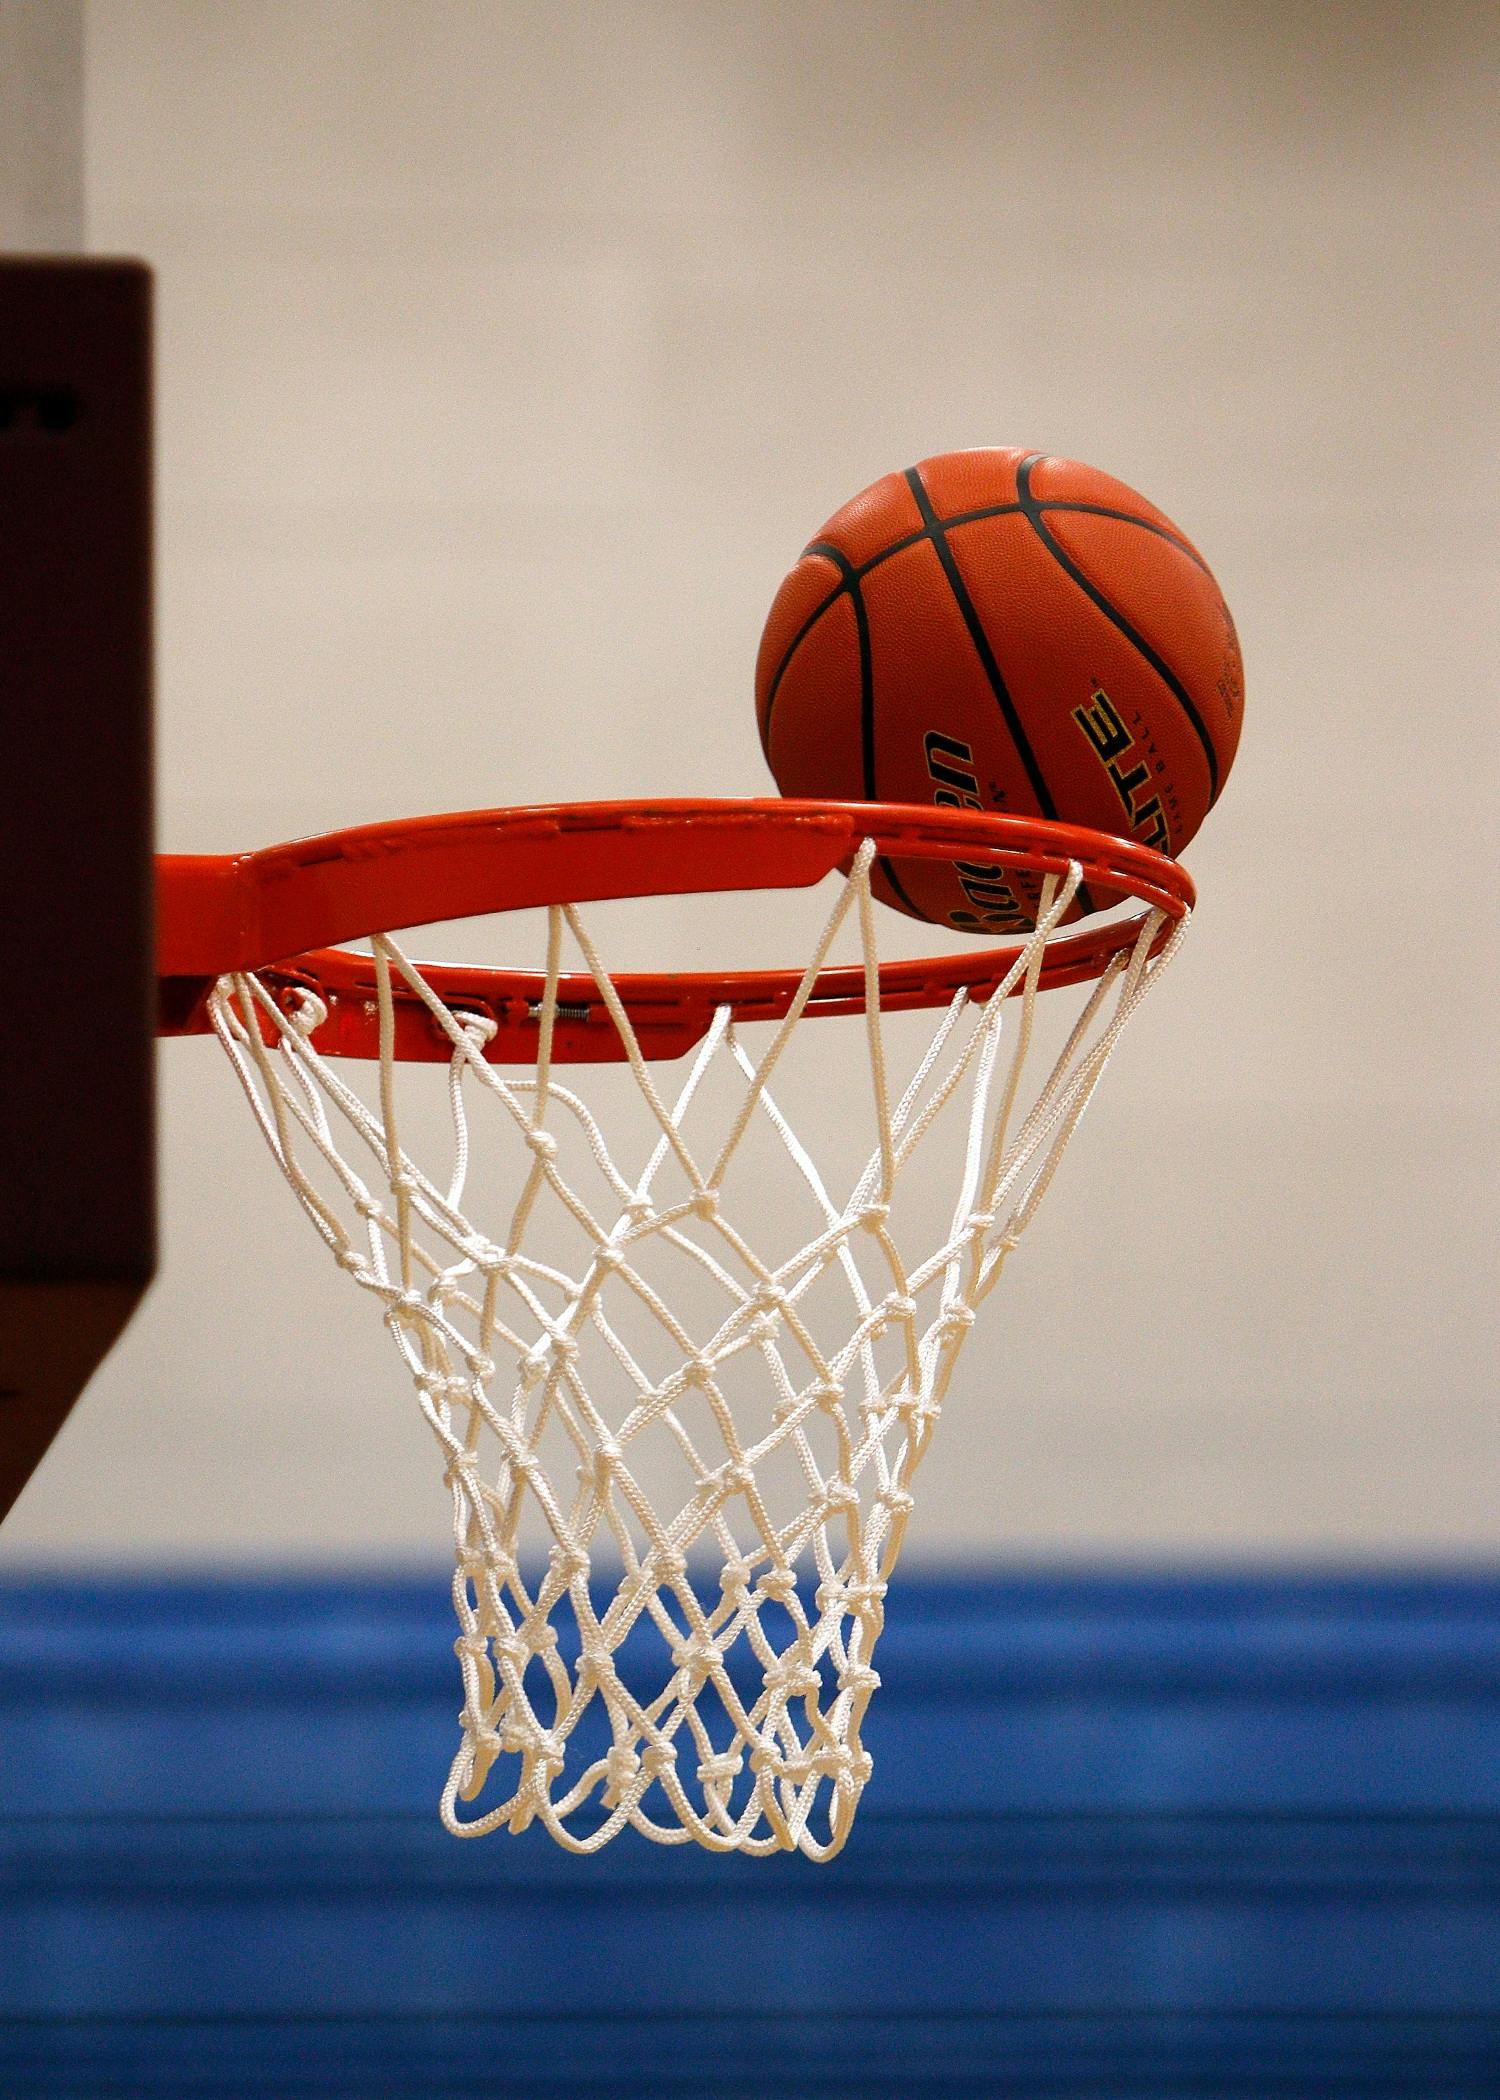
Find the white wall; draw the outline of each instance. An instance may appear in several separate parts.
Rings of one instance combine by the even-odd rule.
[[[784,567],[828,512],[878,473],[952,446],[1017,442],[1093,461],[1147,491],[1203,546],[1238,616],[1248,670],[1247,730],[1230,790],[1188,856],[1204,898],[1189,950],[1126,1046],[956,1388],[924,1475],[915,1543],[931,1551],[1492,1553],[1500,1535],[1494,1383],[1494,866],[1497,456],[1495,123],[1500,31],[1484,7],[1157,5],[400,5],[93,0],[87,34],[90,245],[147,254],[160,271],[162,845],[209,851],[422,808],[647,792],[762,792],[749,680],[761,620]],[[0,1555],[441,1552],[446,1523],[436,1461],[375,1318],[331,1269],[273,1176],[211,1043],[164,1047],[165,1267],[152,1298],[0,1537]]]

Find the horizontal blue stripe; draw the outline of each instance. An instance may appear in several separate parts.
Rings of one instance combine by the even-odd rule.
[[[516,2100],[951,2100],[1315,2100],[1492,2100],[1500,2085],[1500,2030],[1485,2016],[1387,2019],[1274,2010],[1236,2018],[1192,2012],[989,2015],[910,2021],[878,2015],[857,2023],[827,2017],[600,2019],[581,2009],[531,2022],[485,2014],[469,2020],[390,2018],[140,2023],[93,2021],[0,2031],[0,2088],[13,2100],[221,2100],[239,2094],[294,2100],[470,2100],[478,2093]]]
[[[448,2093],[849,2096],[1274,2094],[1500,2094],[1500,1580],[1488,1575],[1014,1575],[956,1581],[907,1573],[893,1594],[867,1733],[876,1769],[849,1846],[836,1862],[722,1860],[625,1836],[592,1860],[568,1857],[540,1832],[460,1844],[440,1832],[433,1805],[456,1740],[457,1679],[446,1576],[0,1584],[0,2095],[29,2096]]]
[[[1500,1678],[1500,1578],[1486,1574],[1433,1576],[1026,1577],[953,1581],[901,1573],[888,1601],[882,1673],[895,1696],[955,1696],[1037,1682],[1155,1683],[1339,1689],[1369,1683],[1449,1686],[1485,1697]],[[436,1571],[398,1582],[363,1576],[253,1581],[0,1581],[0,1696],[29,1694],[64,1682],[82,1667],[105,1674],[91,1688],[107,1697],[172,1683],[190,1667],[201,1681],[426,1690],[451,1657],[449,1577]]]

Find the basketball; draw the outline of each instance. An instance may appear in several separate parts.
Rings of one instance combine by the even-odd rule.
[[[1053,818],[1132,838],[1176,857],[1222,791],[1238,743],[1244,690],[1240,652],[1231,615],[1202,555],[1166,515],[1122,482],[1081,463],[1009,447],[948,453],[878,480],[831,517],[781,584],[764,629],[755,680],[761,746],[783,796],[938,804]],[[881,860],[871,878],[883,901],[916,917],[974,933],[1002,934],[1031,927],[1039,904],[1038,879],[975,864]],[[1115,899],[1081,890],[1070,916],[1106,907]]]

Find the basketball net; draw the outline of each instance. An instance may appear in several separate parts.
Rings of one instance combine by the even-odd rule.
[[[757,1058],[721,1009],[669,1105],[641,1051],[606,964],[575,906],[551,907],[535,1070],[518,1079],[484,1061],[491,1022],[447,1007],[390,937],[373,939],[381,1051],[373,1106],[312,1045],[325,1009],[313,993],[279,997],[251,973],[219,979],[210,1014],[283,1176],[338,1263],[380,1307],[440,1448],[453,1510],[463,1734],[441,1802],[444,1825],[462,1837],[541,1822],[568,1850],[593,1853],[629,1825],[653,1840],[758,1854],[793,1848],[821,1861],[841,1850],[872,1765],[862,1739],[887,1586],[906,1535],[913,1488],[966,1333],[1042,1199],[1124,1026],[1175,953],[1185,926],[1154,911],[1094,984],[1058,1055],[1026,1086],[1044,947],[1073,899],[1081,869],[1045,881],[1038,924],[992,998],[953,997],[898,1099],[889,1080],[867,841],[850,868],[790,1008]],[[846,1192],[833,1193],[772,1091],[836,935],[853,920],[865,974],[864,1082],[848,1074],[839,1109],[872,1116],[867,1158]],[[560,1079],[552,1055],[565,938],[572,938],[618,1032],[652,1132],[644,1164],[620,1163],[581,1093]],[[395,1045],[397,991],[424,1003],[449,1050],[444,1166],[419,1165],[398,1130]],[[902,1249],[902,1198],[946,1128],[960,1166],[938,1243],[918,1259]],[[492,1223],[470,1221],[471,1111],[483,1101],[490,1115],[483,1175]],[[734,1104],[716,1136],[695,1133],[695,1111],[710,1073],[732,1080]],[[756,1251],[801,1205],[815,1228],[794,1253]],[[692,1327],[667,1293],[691,1276]],[[753,1133],[759,1145],[753,1177],[734,1173]],[[826,1066],[826,1020],[810,1031]]]

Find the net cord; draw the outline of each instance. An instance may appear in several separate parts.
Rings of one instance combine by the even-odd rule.
[[[887,1584],[905,1539],[913,1488],[967,1332],[1049,1187],[1124,1028],[1177,950],[1187,925],[1152,913],[1094,986],[1054,1063],[1023,1107],[1045,943],[1074,901],[1082,871],[1045,879],[1037,925],[1003,983],[982,1004],[956,994],[894,1105],[880,1008],[876,920],[866,840],[836,896],[791,1004],[757,1061],[724,1008],[716,1014],[669,1108],[598,947],[576,906],[550,908],[535,1073],[513,1079],[484,1060],[493,1022],[449,1009],[389,935],[372,940],[380,1046],[376,1107],[371,1108],[313,1043],[326,1011],[307,991],[281,1000],[251,972],[218,981],[209,1015],[280,1172],[336,1262],[378,1301],[442,1452],[453,1517],[462,1739],[441,1802],[444,1824],[465,1837],[540,1821],[568,1850],[594,1852],[629,1824],[659,1842],[829,1858],[842,1847],[871,1766],[861,1741]],[[771,1089],[837,936],[852,919],[863,957],[872,1149],[842,1206]],[[552,1065],[565,940],[574,942],[614,1024],[655,1137],[634,1176],[619,1166],[592,1110]],[[750,1127],[768,1127],[822,1223],[792,1256],[768,1262],[729,1213],[728,1180]],[[402,1147],[395,1051],[396,982],[447,1039],[450,1158],[430,1175]],[[917,1262],[904,1261],[890,1220],[906,1168],[966,1092],[962,1164],[945,1239]],[[473,1159],[470,1092],[494,1102],[525,1160],[503,1235],[479,1231],[462,1208]],[[728,1307],[696,1340],[640,1263],[663,1247]],[[728,1132],[702,1166],[685,1128],[709,1073],[728,1066],[744,1087]],[[656,1435],[668,1437],[694,1484],[676,1511],[658,1512],[630,1460]],[[544,1204],[572,1220],[585,1254],[577,1274],[526,1250]],[[623,1337],[619,1313],[627,1299],[669,1343],[677,1368],[654,1376]],[[854,1324],[830,1342],[812,1312],[819,1285],[836,1270],[848,1294]],[[646,1628],[667,1657],[658,1679],[641,1687],[617,1659]],[[758,1361],[764,1401],[742,1428],[726,1388],[731,1370]],[[570,1769],[569,1740],[597,1704],[608,1721],[609,1749]],[[760,1476],[787,1456],[806,1487],[796,1508],[773,1507]],[[560,1166],[559,1130],[591,1160],[607,1209]],[[533,1506],[554,1543],[543,1567],[523,1566],[518,1538]],[[515,1781],[496,1805],[465,1818],[503,1757]],[[572,1494],[542,1455],[555,1445],[576,1460]],[[612,1368],[605,1393],[581,1356],[586,1343]],[[719,1600],[704,1601],[701,1563],[712,1553]],[[596,1580],[606,1562],[617,1572],[607,1599]],[[683,1192],[656,1195],[669,1166]],[[572,1622],[567,1654],[553,1621]],[[710,1427],[723,1456],[700,1449]]]

